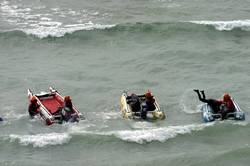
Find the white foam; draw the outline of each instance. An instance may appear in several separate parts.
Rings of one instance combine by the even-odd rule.
[[[135,142],[141,144],[148,142],[157,141],[164,142],[169,139],[172,138],[177,137],[175,136],[180,135],[190,133],[193,131],[196,131],[201,130],[207,126],[213,124],[201,124],[197,125],[191,124],[193,125],[179,126],[173,126],[157,128],[141,130],[129,130],[114,132],[113,134],[117,137],[125,141],[131,142]]]
[[[55,25],[57,26],[36,26],[36,28],[24,29],[23,30],[26,34],[30,35],[34,35],[38,37],[39,38],[45,38],[49,36],[56,37],[61,37],[65,35],[66,34],[70,34],[76,31],[85,30],[103,29],[114,27],[116,25],[108,25],[94,24],[90,22],[89,22],[85,24],[78,24],[61,26]]]
[[[67,143],[68,143],[71,138],[72,137],[68,134],[64,133],[48,133],[46,134],[28,135],[19,135],[11,134],[9,137],[11,142],[17,141],[22,145],[33,145],[33,147],[43,147],[49,145],[61,145]]]
[[[181,135],[190,133],[193,131],[198,131],[204,129],[205,127],[213,125],[215,123],[210,123],[206,124],[195,124],[179,126],[173,126],[154,128],[149,128],[137,130],[124,130],[112,131],[100,132],[96,131],[76,130],[70,132],[74,132],[74,134],[88,134],[92,135],[93,134],[97,135],[112,136],[112,135],[124,141],[131,142],[133,142],[141,144],[155,141],[164,142],[171,138],[173,138],[177,136],[177,135]]]
[[[29,35],[33,35],[39,38],[44,38],[50,36],[57,37],[61,37],[68,33],[72,33],[76,31],[82,30],[86,30],[103,29],[114,27],[116,25],[109,25],[95,24],[88,20],[92,19],[90,18],[96,19],[95,15],[99,15],[97,11],[92,12],[88,12],[84,10],[80,11],[75,11],[71,9],[65,9],[55,8],[49,9],[53,12],[49,14],[45,13],[37,13],[36,8],[29,8],[22,6],[13,5],[8,1],[3,1],[0,5],[1,14],[4,16],[4,21],[17,26],[14,30],[19,30]],[[56,18],[61,15],[66,16],[76,20],[76,24],[68,24],[64,22],[61,22],[62,19],[58,19],[61,21],[53,20],[52,18]],[[75,15],[78,18],[74,18]],[[78,22],[81,20],[81,23]]]
[[[229,31],[235,28],[241,28],[243,30],[250,30],[250,20],[241,20],[225,21],[208,21],[205,20],[201,21],[189,21],[192,23],[204,25],[211,25],[215,27],[215,29],[219,30],[220,31]]]

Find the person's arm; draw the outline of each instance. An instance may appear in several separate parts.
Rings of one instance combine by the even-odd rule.
[[[138,97],[145,97],[144,93],[143,95],[138,95]]]

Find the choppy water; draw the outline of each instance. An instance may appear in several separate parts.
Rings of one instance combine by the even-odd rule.
[[[249,135],[250,129],[248,114],[250,108],[249,99],[249,87],[250,77],[249,64],[250,26],[249,9],[250,1],[219,1],[191,0],[185,1],[173,0],[99,1],[50,1],[44,0],[34,1],[0,0],[0,115],[6,120],[0,126],[0,165],[13,166],[26,165],[89,165],[93,166],[108,165],[166,165],[177,166],[184,165],[197,166],[216,165],[220,166],[249,165],[250,145]],[[71,95],[75,106],[86,116],[86,120],[76,124],[45,126],[37,120],[30,120],[27,114],[27,88],[31,88],[36,92],[47,90],[49,86],[53,86],[63,94]],[[150,88],[168,117],[165,121],[151,122],[127,121],[122,119],[119,109],[119,98],[123,90],[132,90],[142,92]],[[245,112],[247,118],[245,122],[235,122],[229,121],[204,124],[201,119],[201,115],[198,109],[199,103],[196,95],[192,92],[193,88],[205,89],[208,97],[219,98],[225,92],[231,93]]]

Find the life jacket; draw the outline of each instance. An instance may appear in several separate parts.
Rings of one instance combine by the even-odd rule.
[[[224,102],[227,108],[228,108],[228,112],[234,112],[235,108],[233,103],[231,99],[229,100],[225,102]]]

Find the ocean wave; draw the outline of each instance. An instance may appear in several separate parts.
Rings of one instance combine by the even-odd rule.
[[[109,131],[101,132],[95,131],[77,130],[75,129],[71,131],[71,134],[91,135],[110,136],[115,136],[115,137],[127,142],[132,142],[140,144],[149,143],[154,141],[163,142],[167,141],[168,139],[176,137],[178,135],[182,135],[191,133],[193,131],[198,131],[204,129],[205,127],[213,125],[215,123],[209,123],[207,124],[194,124],[179,126],[173,126],[154,128],[150,128],[131,130],[125,130]]]
[[[13,36],[18,37],[16,36],[23,37],[33,36],[40,39],[41,39],[53,37],[59,38],[64,36],[68,34],[72,34],[81,31],[86,32],[84,31],[97,30],[102,30],[111,28],[115,26],[116,25],[110,25],[94,24],[91,22],[87,22],[89,23],[81,24],[77,24],[67,25],[62,27],[54,28],[56,27],[37,26],[35,28],[21,29],[3,30],[2,32],[0,29],[0,36]],[[52,24],[55,24],[55,22],[52,22]],[[45,24],[49,24],[48,22]]]
[[[215,27],[216,30],[223,31],[228,31],[232,30],[236,28],[241,28],[239,29],[249,31],[250,29],[250,20],[241,20],[225,21],[207,21],[204,20],[200,21],[190,21],[188,22],[202,25],[210,25],[214,27]]]
[[[0,9],[2,13],[4,19],[3,20],[7,22],[16,28],[10,31],[21,31],[28,35],[33,35],[39,38],[54,37],[61,37],[67,34],[73,33],[73,32],[81,30],[105,29],[115,26],[113,25],[108,25],[97,23],[92,23],[91,19],[92,20],[100,19],[104,16],[97,11],[92,11],[85,10],[75,11],[71,9],[57,8],[46,8],[46,6],[36,7],[27,7],[22,4],[18,4],[8,1],[4,0],[4,1],[0,3]],[[66,17],[75,20],[70,24],[64,21]],[[40,8],[44,8],[44,11],[41,11]]]
[[[92,137],[98,136],[97,139],[104,139],[104,137],[112,137],[117,138],[123,141],[141,144],[153,142],[155,141],[160,142],[164,142],[179,135],[189,134],[193,131],[199,131],[204,129],[205,127],[213,125],[215,123],[211,123],[207,124],[194,124],[178,126],[159,127],[159,128],[154,127],[150,128],[149,127],[141,129],[129,130],[125,130],[103,131],[90,131],[86,130],[86,127],[74,127],[64,133],[43,133],[31,135],[25,135],[11,134],[5,137],[5,140],[9,140],[11,142],[16,142],[21,145],[26,146],[31,145],[31,146],[40,148],[53,145],[61,145],[69,143],[72,137],[79,136],[83,137],[87,136],[87,138]]]
[[[22,145],[31,145],[34,147],[44,147],[50,145],[61,145],[69,142],[71,138],[71,137],[69,134],[65,133],[47,133],[45,134],[27,135],[17,135],[13,134],[9,135],[10,142],[16,142],[16,141]]]
[[[202,124],[198,125],[192,124],[193,125],[179,126],[173,126],[157,128],[152,129],[138,130],[129,130],[119,131],[112,133],[112,134],[121,139],[125,141],[138,143],[141,144],[154,141],[164,142],[169,139],[172,138],[176,137],[177,135],[181,135],[190,133],[193,131],[198,131],[203,129],[208,126],[213,125],[211,124]]]
[[[211,23],[199,21],[181,22],[157,23],[136,23],[114,24],[97,24],[90,21],[86,23],[65,25],[55,21],[42,21],[31,26],[28,28],[14,29],[0,32],[0,37],[3,35],[11,35],[16,37],[19,36],[24,37],[33,36],[40,39],[55,37],[56,38],[82,38],[82,37],[86,38],[85,34],[88,34],[94,31],[93,35],[99,34],[106,35],[108,34],[117,35],[126,33],[131,36],[135,34],[149,34],[151,33],[155,35],[164,36],[164,35],[169,37],[178,35],[182,34],[183,35],[191,35],[198,32],[206,34],[210,34],[209,31],[214,32],[212,31],[232,30],[238,28],[240,34],[242,31],[249,32],[248,27],[250,31],[250,21],[249,23],[249,27],[247,23],[242,26],[235,24],[236,25],[228,23],[224,27],[224,24],[220,25],[219,22],[211,22]],[[215,26],[215,29],[210,28],[203,25]]]
[[[82,24],[76,24],[61,26],[61,24],[59,23],[55,24],[55,22],[44,22],[41,24],[53,25],[51,26],[37,26],[34,28],[24,29],[20,30],[22,31],[28,35],[33,35],[39,38],[54,37],[62,37],[66,34],[70,34],[74,32],[84,30],[84,31],[88,30],[92,30],[99,29],[101,30],[114,27],[116,25],[109,25],[95,24],[91,22],[86,23]]]

